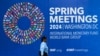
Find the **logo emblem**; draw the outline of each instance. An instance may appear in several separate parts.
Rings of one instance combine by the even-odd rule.
[[[33,4],[32,4],[28,2],[23,2],[21,3],[17,3],[13,5],[13,6],[9,8],[4,16],[3,23],[4,30],[6,34],[12,41],[17,43],[20,44],[30,44],[34,42],[41,37],[42,34],[44,30],[44,18],[43,14],[38,7]],[[18,23],[18,19],[19,21],[21,17],[27,17],[30,21],[30,25],[28,29],[22,30],[20,27],[19,29]]]

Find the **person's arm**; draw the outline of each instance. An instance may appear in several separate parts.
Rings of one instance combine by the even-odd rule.
[[[42,43],[41,46],[41,50],[40,48],[41,54],[41,56],[43,56],[44,55],[45,43]]]

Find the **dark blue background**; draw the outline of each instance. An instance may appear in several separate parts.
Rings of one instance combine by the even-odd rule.
[[[3,19],[4,15],[8,9],[16,3],[25,2],[29,2],[36,5],[37,6],[38,6],[41,11],[41,13],[42,11],[46,20],[47,18],[46,22],[45,20],[45,27],[46,27],[43,33],[43,35],[47,36],[48,38],[48,34],[46,30],[48,30],[48,24],[47,26],[48,22],[48,20],[47,22],[48,18],[48,0],[0,0],[0,56],[38,56],[38,54],[40,46],[41,40],[40,39],[33,43],[29,45],[22,45],[12,42],[9,37],[8,38],[4,31],[3,26]],[[24,26],[25,24],[24,25],[22,24],[20,25]]]
[[[88,36],[90,35],[86,36],[82,36],[82,38],[78,40],[73,40],[75,39],[71,40],[49,40],[49,48],[63,49],[61,50],[63,50],[62,53],[58,52],[54,52],[48,53],[52,56],[100,56],[100,34],[97,36]],[[99,30],[96,31],[99,31],[100,31],[100,2],[99,0],[58,0],[60,1],[56,0],[51,0],[53,1],[49,1],[49,6],[52,7],[84,7],[85,15],[89,15],[87,14],[92,15],[96,15],[94,14],[98,15],[98,21],[99,27],[98,25],[99,29]],[[66,52],[66,48],[70,48],[81,49],[87,49],[90,51],[86,52]],[[68,31],[82,31],[80,30],[65,30]],[[85,30],[88,31],[95,31],[95,30]],[[55,31],[61,31],[59,30],[52,30]],[[64,29],[63,31],[65,31]],[[83,31],[85,31],[84,29]]]
[[[87,53],[76,52],[66,53],[67,52],[59,53],[49,53],[49,56],[100,56],[100,35],[96,36],[83,36],[86,38],[82,38],[79,40],[62,40],[64,41],[58,40],[50,40],[49,37],[49,30],[50,32],[49,27],[49,7],[58,7],[56,6],[61,7],[63,6],[64,8],[65,6],[68,7],[79,7],[81,6],[85,8],[85,13],[88,14],[97,14],[98,16],[99,24],[98,22],[99,26],[99,29],[100,27],[100,1],[98,0],[0,0],[0,56],[38,56],[38,53],[41,41],[40,39],[35,42],[35,43],[28,45],[22,45],[12,42],[7,36],[4,32],[3,27],[3,19],[4,15],[6,12],[8,8],[9,8],[16,3],[23,2],[29,2],[33,4],[34,4],[40,8],[43,13],[45,17],[45,29],[43,35],[46,35],[48,38],[48,44],[49,48],[59,48],[57,49],[62,48],[62,49],[69,48],[85,48],[89,49],[89,52]],[[68,30],[71,31],[78,31],[76,30]],[[99,30],[97,31],[100,31],[100,29]]]

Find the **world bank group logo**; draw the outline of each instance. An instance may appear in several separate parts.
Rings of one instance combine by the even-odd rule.
[[[20,2],[22,3],[17,3],[12,6],[9,8],[4,16],[3,23],[4,30],[6,34],[12,41],[17,43],[20,44],[31,44],[40,38],[44,30],[44,23],[45,25],[44,20],[45,19],[43,15],[43,14],[38,7],[33,4],[32,4],[28,2]]]

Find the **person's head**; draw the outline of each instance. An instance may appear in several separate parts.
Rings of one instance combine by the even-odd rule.
[[[47,40],[47,39],[44,35],[41,40],[42,42],[46,42]]]

